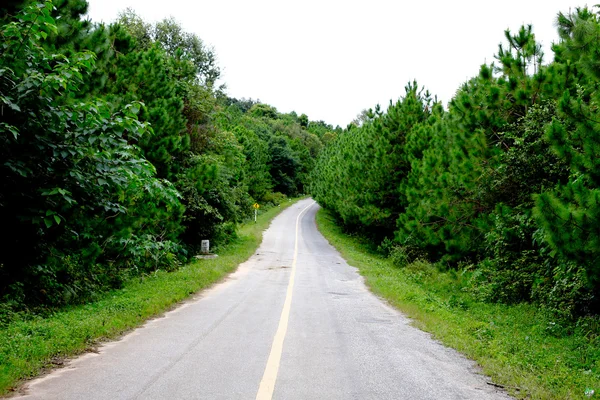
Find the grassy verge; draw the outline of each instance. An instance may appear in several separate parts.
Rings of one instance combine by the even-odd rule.
[[[48,317],[30,315],[15,321],[0,329],[0,396],[11,392],[24,380],[38,375],[45,370],[56,366],[62,363],[62,358],[76,355],[90,349],[101,341],[117,337],[127,331],[140,325],[146,320],[164,312],[192,294],[217,282],[251,256],[262,240],[262,233],[278,213],[295,202],[286,200],[280,207],[272,208],[264,212],[260,211],[257,223],[251,222],[239,228],[239,239],[219,250],[219,258],[208,260],[199,260],[189,264],[174,272],[167,273],[162,271],[128,282],[124,288],[107,293],[101,300],[60,310]]]
[[[344,234],[327,210],[321,209],[317,216],[317,225],[322,233],[350,264],[358,268],[373,292],[379,295],[413,319],[415,326],[431,333],[443,343],[458,350],[479,363],[487,375],[517,398],[554,399],[600,398],[600,332],[598,319],[589,319],[570,324],[556,320],[546,313],[531,305],[514,305],[480,303],[468,290],[469,272],[441,272],[427,262],[416,262],[404,268],[396,268],[389,260],[371,252],[367,243],[358,238]]]

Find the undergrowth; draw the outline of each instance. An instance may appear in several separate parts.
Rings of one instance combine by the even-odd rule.
[[[161,270],[127,281],[122,289],[110,291],[97,300],[86,304],[41,312],[22,313],[14,314],[10,321],[5,321],[0,327],[0,395],[5,395],[16,389],[20,383],[62,363],[64,358],[73,356],[92,349],[102,341],[116,338],[125,332],[139,326],[148,319],[160,315],[199,290],[206,288],[217,282],[251,256],[262,240],[262,233],[278,213],[295,202],[287,201],[268,210],[260,210],[257,223],[250,222],[240,227],[236,239],[218,250],[219,257],[215,259],[198,260],[171,272]]]

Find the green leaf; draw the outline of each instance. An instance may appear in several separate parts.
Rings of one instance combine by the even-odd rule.
[[[57,225],[59,225],[61,221],[61,219],[58,215],[54,215],[54,219]]]
[[[138,114],[140,107],[138,103],[133,103],[130,108],[132,113],[134,114]]]
[[[58,194],[58,188],[53,188],[53,189],[49,191],[47,190],[42,193],[43,196],[46,196]]]
[[[51,219],[48,218],[44,218],[43,220],[47,228],[50,228],[51,227],[53,223]]]
[[[65,195],[64,198],[69,204],[75,204],[77,203],[74,199],[67,195]]]
[[[0,127],[1,127],[7,130],[12,133],[15,140],[19,139],[18,138],[19,133],[17,128],[11,125],[6,124],[4,123],[0,123]]]

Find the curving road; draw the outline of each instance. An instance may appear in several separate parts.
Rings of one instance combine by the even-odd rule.
[[[90,353],[70,362],[68,366],[27,384],[22,399],[170,399],[279,399],[283,400],[338,399],[510,399],[507,395],[497,391],[469,360],[431,339],[429,335],[410,326],[409,320],[368,291],[356,269],[350,267],[317,231],[314,220],[318,205],[308,198],[282,212],[265,232],[262,245],[256,253],[225,281],[158,319],[153,320],[119,340],[102,346],[97,353]]]

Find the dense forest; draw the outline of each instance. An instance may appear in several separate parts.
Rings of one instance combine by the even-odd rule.
[[[126,279],[158,270],[174,270],[198,252],[201,239],[209,239],[218,246],[236,239],[236,225],[251,217],[255,201],[267,207],[306,191],[307,179],[321,150],[336,134],[333,128],[321,121],[310,121],[306,115],[279,113],[275,108],[257,101],[229,98],[220,83],[220,70],[213,50],[171,18],[150,25],[129,9],[113,24],[96,24],[86,18],[86,0],[56,0],[43,2],[11,1],[0,6],[1,55],[0,60],[0,219],[4,231],[0,259],[0,320],[21,309],[64,305],[88,300],[108,289],[119,287]]]
[[[379,106],[364,112],[321,153],[311,178],[311,191],[316,200],[335,214],[348,230],[366,235],[400,267],[418,259],[434,262],[440,269],[472,272],[471,289],[481,300],[506,303],[533,302],[569,319],[600,312],[600,62],[600,19],[597,13],[587,8],[579,8],[568,14],[559,13],[556,22],[560,40],[552,45],[553,59],[547,64],[531,26],[524,26],[517,32],[505,31],[505,42],[499,45],[494,62],[480,66],[479,73],[459,87],[447,108],[416,82],[408,83],[403,96],[384,111]]]
[[[198,252],[202,238],[221,246],[236,238],[236,225],[251,218],[252,204],[277,205],[287,197],[310,192],[320,204],[334,213],[347,230],[365,235],[400,267],[416,260],[428,260],[444,270],[470,271],[472,292],[483,301],[512,303],[533,302],[566,318],[598,314],[600,307],[600,103],[600,16],[586,7],[556,17],[560,40],[552,46],[552,59],[548,63],[530,25],[505,34],[505,43],[500,44],[493,63],[481,65],[479,73],[462,85],[446,108],[416,80],[407,84],[404,95],[385,110],[379,106],[365,111],[343,130],[295,113],[284,114],[257,100],[228,98],[214,50],[171,18],[151,25],[130,10],[121,13],[117,21],[108,25],[88,21],[86,0],[55,0],[41,3],[13,0],[0,5],[0,161],[0,220],[5,233],[0,252],[0,320],[15,311],[40,306],[59,306],[88,300],[130,278],[158,270],[175,270]]]

